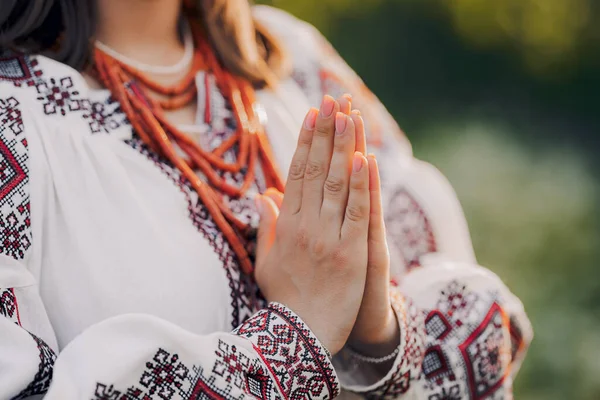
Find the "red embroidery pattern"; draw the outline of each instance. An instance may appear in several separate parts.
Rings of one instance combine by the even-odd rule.
[[[438,400],[467,398],[475,400],[484,399],[501,399],[505,395],[501,389],[507,374],[511,356],[508,344],[509,323],[495,293],[476,293],[468,289],[466,285],[453,281],[442,291],[435,310],[431,311],[426,319],[426,329],[428,337],[428,345],[423,364],[423,372],[425,377],[424,388],[430,399]]]
[[[485,317],[483,321],[459,348],[462,354],[468,370],[469,384],[472,399],[484,399],[493,394],[503,383],[508,362],[506,355],[500,354],[504,351],[505,335],[505,316],[504,312],[498,304],[494,303]]]
[[[23,132],[23,124],[19,103],[15,98],[11,97],[7,99],[0,99],[0,246],[0,253],[14,258],[18,260],[23,259],[31,244],[31,236],[28,182],[28,149],[27,141]]]
[[[271,305],[239,327],[235,333],[250,340],[258,353],[249,355],[232,344],[219,339],[215,354],[216,358],[211,370],[206,370],[201,366],[194,365],[186,366],[177,354],[172,354],[163,349],[159,349],[151,360],[147,362],[137,385],[124,390],[116,389],[114,385],[97,382],[93,400],[170,400],[231,399],[239,400],[251,397],[266,400],[301,399],[313,398],[331,399],[339,393],[333,370],[326,360],[326,356],[317,344],[317,340],[297,317],[283,307]]]
[[[130,125],[121,109],[120,104],[109,95],[105,100],[101,102],[85,102],[85,106],[86,110],[82,116],[88,122],[90,130],[92,134],[101,133],[109,133],[124,125]]]
[[[80,111],[85,109],[85,101],[80,96],[80,92],[76,89],[71,77],[65,77],[61,78],[51,78],[48,80],[41,80],[35,84],[38,95],[37,99],[43,103],[43,107],[45,115],[53,115],[59,112],[63,117],[69,112],[73,112]]]
[[[0,315],[8,319],[21,327],[21,324],[18,306],[17,300],[13,288],[5,289],[0,289]]]
[[[18,54],[5,54],[0,56],[0,81],[9,81],[13,82],[15,86],[19,87],[25,84],[29,86],[34,86],[36,79],[42,76],[42,71],[37,69],[38,62],[35,58]]]
[[[339,389],[333,368],[317,339],[300,319],[288,309],[280,305],[271,303],[268,308],[259,312],[239,327],[234,333],[251,340],[264,362],[269,367],[272,376],[277,377],[277,384],[286,399],[330,399],[336,397],[339,393]]]
[[[420,261],[420,257],[426,254],[436,252],[437,246],[431,225],[427,216],[419,204],[404,188],[399,188],[392,196],[386,208],[385,221],[390,242],[403,256],[406,269],[410,270],[421,265]]]
[[[169,400],[178,398],[189,399],[195,399],[200,397],[190,397],[189,393],[191,386],[191,378],[190,369],[181,363],[177,354],[171,354],[163,349],[158,349],[152,360],[148,361],[138,383],[140,387],[132,386],[126,391],[116,390],[114,385],[108,385],[101,383],[97,383],[94,395],[94,400],[145,400],[156,399]]]

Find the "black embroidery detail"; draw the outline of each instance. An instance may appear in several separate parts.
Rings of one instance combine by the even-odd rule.
[[[468,398],[475,400],[498,400],[504,398],[503,386],[511,358],[509,343],[509,324],[496,292],[476,292],[469,289],[467,285],[457,281],[452,281],[441,291],[437,304],[427,317],[426,329],[429,338],[427,351],[423,365],[424,379],[424,388],[429,400],[439,400]]]
[[[83,114],[83,118],[87,120],[90,130],[92,134],[103,133],[109,133],[124,125],[128,125],[129,123],[123,112],[119,103],[112,97],[108,96],[105,101],[99,102],[91,102],[85,113]]]
[[[58,113],[64,116],[69,112],[77,112],[89,108],[88,101],[81,98],[80,93],[75,86],[71,77],[64,77],[62,78],[51,78],[47,80],[40,80],[35,85],[38,95],[37,99],[43,103],[43,110],[46,115],[54,115]]]
[[[266,400],[322,398],[333,398],[340,393],[333,369],[324,352],[317,344],[317,340],[307,328],[297,317],[283,307],[271,305],[241,325],[235,333],[249,339],[257,352],[240,349],[235,345],[219,339],[214,353],[215,359],[210,370],[200,365],[185,366],[179,356],[160,348],[151,361],[147,362],[137,385],[130,387],[126,390],[116,389],[114,384],[96,383],[93,400],[166,400],[183,399],[187,400],[216,399],[240,400],[250,397]]]
[[[277,377],[280,391],[288,398],[300,399],[311,398],[335,398],[339,393],[339,388],[332,365],[328,362],[328,356],[319,344],[317,339],[302,321],[288,309],[282,306],[271,303],[266,310],[262,310],[239,327],[235,333],[250,340],[260,353],[263,360],[269,366],[272,375]]]
[[[21,325],[20,320],[18,305],[14,290],[13,288],[4,289],[0,288],[0,315],[10,320],[16,324],[20,326]]]
[[[39,78],[43,75],[42,71],[37,69],[39,63],[36,58],[20,54],[6,52],[0,55],[0,81],[9,81],[13,82],[15,86],[19,87],[24,85],[33,86],[38,78]]]
[[[40,363],[39,361],[38,371],[35,376],[33,381],[20,393],[11,400],[16,400],[25,399],[31,396],[47,393],[52,380],[54,363],[56,359],[56,354],[45,342],[36,336],[30,333],[33,339],[36,343],[39,351],[39,355]]]
[[[28,186],[28,145],[23,130],[23,124],[19,102],[13,97],[6,99],[0,99],[0,253],[14,258],[18,260],[23,259],[31,244],[30,208]]]

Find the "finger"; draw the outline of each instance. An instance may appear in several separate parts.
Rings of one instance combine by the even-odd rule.
[[[344,219],[348,197],[348,193],[353,156],[355,151],[355,128],[352,119],[340,112],[336,116],[336,131],[334,141],[334,148],[328,175],[324,185],[324,189],[323,202],[320,216],[323,223],[322,226],[329,225],[333,226],[340,230]]]
[[[343,114],[349,115],[351,111],[352,107],[352,96],[349,94],[344,94],[344,95],[337,99],[337,101],[340,106],[340,112],[345,113]]]
[[[269,197],[274,202],[278,209],[280,209],[282,205],[284,196],[283,193],[279,192],[276,188],[270,188],[265,191],[264,196]]]
[[[325,96],[322,103],[316,122],[311,146],[306,165],[302,190],[302,211],[307,210],[306,218],[310,219],[314,219],[318,218],[322,204],[323,194],[323,188],[329,169],[332,153],[334,134],[335,116],[339,110],[339,106],[335,100],[330,96]],[[288,195],[286,191],[284,198],[284,204]]]
[[[368,160],[369,178],[370,207],[369,230],[368,236],[369,244],[369,269],[376,269],[387,268],[388,246],[387,248],[385,225],[382,202],[380,179],[378,165],[375,156],[370,154],[367,159]]]
[[[282,203],[281,208],[282,213],[292,215],[297,214],[300,210],[302,201],[303,183],[308,157],[312,144],[318,111],[314,108],[311,108],[306,116],[298,138],[297,147],[291,163],[286,184],[285,191],[286,195]]]
[[[262,262],[268,253],[272,245],[275,238],[275,230],[277,219],[279,214],[279,210],[276,204],[270,197],[262,195],[257,195],[255,200],[260,216],[260,222],[257,235],[256,265],[262,265]]]
[[[368,236],[369,217],[370,211],[369,178],[368,163],[365,157],[360,152],[355,152],[353,159],[348,202],[342,227],[342,238],[362,236],[367,240]]]
[[[351,114],[350,114],[353,121],[355,125],[356,133],[356,151],[360,152],[364,155],[368,154],[367,153],[367,145],[365,127],[364,121],[359,110],[353,110]]]

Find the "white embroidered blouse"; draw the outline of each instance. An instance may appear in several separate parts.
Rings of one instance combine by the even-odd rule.
[[[291,310],[280,304],[266,304],[252,279],[240,273],[234,254],[201,202],[177,169],[148,149],[134,132],[120,108],[106,90],[91,90],[77,71],[42,56],[5,55],[0,58],[0,399],[21,399],[35,396],[50,399],[331,399],[341,392],[365,398],[410,399],[510,399],[513,379],[533,334],[522,305],[493,273],[477,265],[461,208],[449,184],[435,168],[413,158],[410,145],[385,109],[314,28],[275,8],[255,7],[256,16],[283,41],[294,61],[294,74],[276,89],[258,92],[267,132],[282,171],[287,171],[304,113],[326,93],[336,96],[349,91],[366,120],[370,150],[376,153],[383,173],[384,202],[394,274],[392,296],[402,335],[397,358],[385,377],[342,352],[331,362],[310,328]],[[210,75],[198,74],[198,119],[194,131],[204,148],[216,148],[235,128],[229,108]],[[235,213],[249,221],[257,218],[252,196],[266,188],[259,173],[247,198],[228,200]],[[237,183],[242,176],[230,174],[227,179]]]

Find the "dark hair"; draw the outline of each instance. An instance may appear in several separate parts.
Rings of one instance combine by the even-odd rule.
[[[10,50],[27,53],[41,53],[81,71],[93,61],[92,42],[96,30],[97,14],[97,0],[0,0],[0,50]],[[276,39],[270,35],[264,27],[252,19],[248,0],[187,0],[185,4],[193,4],[200,14],[211,42],[220,60],[228,70],[247,79],[257,86],[271,85],[288,71],[287,57]],[[239,24],[239,18],[249,18],[250,24]],[[241,40],[248,35],[255,37],[250,42]],[[260,57],[252,57],[256,53]]]

